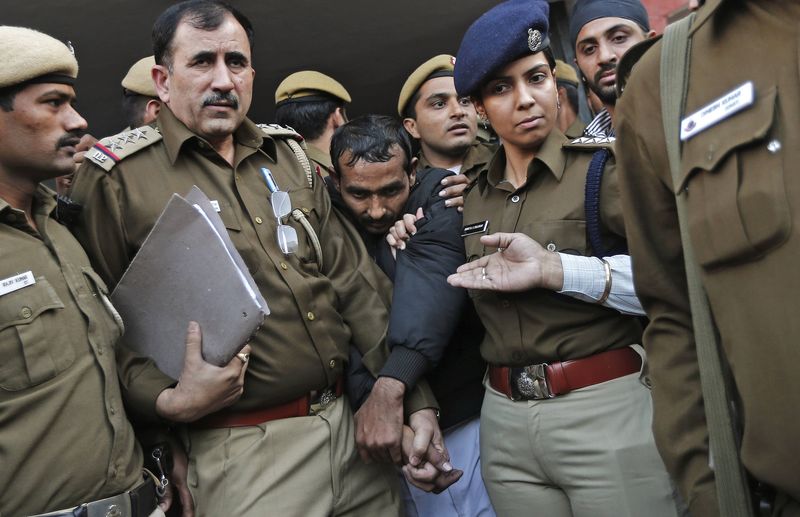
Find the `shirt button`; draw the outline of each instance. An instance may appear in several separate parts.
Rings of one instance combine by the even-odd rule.
[[[546,245],[546,249],[551,252],[555,252],[557,248],[555,243],[551,241]]]
[[[308,320],[313,321],[315,318],[315,316],[313,312],[308,312],[307,315]]]
[[[335,360],[331,360],[329,363],[330,368],[333,369],[336,367],[336,362]]]
[[[32,310],[28,307],[27,306],[22,308],[20,314],[22,318],[26,319],[31,317],[32,315]]]
[[[237,181],[241,181],[241,176],[237,174],[236,173],[235,178]]]
[[[515,195],[511,197],[511,201],[514,203],[518,203],[520,199],[521,198],[517,195]]]
[[[280,265],[281,269],[286,270],[289,268],[285,262],[280,262]]]
[[[262,218],[261,218],[257,216],[256,218],[255,216],[255,220],[257,224],[262,224],[263,221]]]

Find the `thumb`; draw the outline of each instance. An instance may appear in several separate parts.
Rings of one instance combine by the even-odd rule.
[[[186,342],[185,363],[199,359],[202,360],[202,336],[199,324],[194,321],[190,321],[187,329],[186,338]]]
[[[433,429],[423,426],[419,429],[416,428],[412,444],[411,454],[409,458],[409,463],[414,466],[418,466],[421,461],[425,456],[429,445],[433,436]]]
[[[452,472],[453,467],[449,460],[449,454],[444,444],[441,436],[434,436],[427,451],[427,459],[439,470],[443,472]]]
[[[422,207],[419,207],[416,212],[415,215],[416,219],[418,220],[423,218],[424,216],[423,210]]]

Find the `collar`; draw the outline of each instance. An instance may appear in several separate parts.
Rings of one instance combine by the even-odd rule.
[[[552,173],[555,179],[560,182],[566,165],[565,154],[561,147],[569,140],[559,131],[554,129],[547,137],[531,162],[528,167],[528,179],[539,169],[543,166]],[[501,146],[491,160],[486,170],[486,179],[490,185],[495,186],[504,181],[504,176],[506,161],[505,147]]]
[[[172,113],[168,106],[163,105],[157,120],[157,125],[162,135],[170,162],[174,165],[184,144],[190,140],[195,140],[211,147],[206,140],[192,132],[189,128]],[[276,160],[276,151],[275,142],[267,136],[249,119],[245,118],[242,123],[235,131],[233,136],[236,146],[241,145],[255,149],[262,148],[271,159]]]
[[[40,183],[34,193],[33,206],[33,215],[39,215],[50,216],[56,208],[57,204],[56,199],[55,192],[44,185]],[[3,213],[9,210],[16,210],[4,199],[0,197],[0,213]]]
[[[324,167],[329,170],[334,170],[334,169],[329,152],[326,154],[325,152],[310,144],[306,145],[306,153],[310,159],[316,162]]]
[[[693,23],[689,33],[690,36],[694,35],[698,28],[702,25],[724,4],[732,4],[731,0],[706,0],[704,5],[697,13],[696,19]]]
[[[586,127],[584,130],[584,135],[598,137],[606,137],[613,136],[614,130],[613,131],[611,116],[607,109],[603,108]]]

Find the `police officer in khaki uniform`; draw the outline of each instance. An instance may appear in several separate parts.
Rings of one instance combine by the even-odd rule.
[[[443,54],[429,59],[412,72],[402,87],[398,100],[398,112],[407,131],[420,145],[418,168],[420,174],[430,167],[451,170],[456,175],[442,179],[442,197],[447,198],[447,206],[461,206],[463,201],[460,196],[466,186],[488,162],[495,150],[495,145],[478,140],[477,114],[469,98],[457,96],[453,82],[454,56]]]
[[[479,281],[489,284],[498,273],[486,259],[502,245],[485,238],[486,232],[523,232],[536,244],[537,280],[531,288],[510,294],[485,291],[480,283],[470,284],[473,301],[487,332],[480,350],[490,364],[486,394],[481,415],[481,456],[484,478],[497,515],[508,516],[535,513],[558,516],[676,515],[670,482],[652,441],[650,392],[642,381],[641,327],[638,319],[621,313],[620,295],[631,296],[628,258],[612,252],[624,245],[624,228],[616,185],[613,156],[608,157],[600,194],[601,250],[590,244],[584,200],[587,171],[599,144],[571,143],[555,126],[557,114],[557,94],[554,73],[555,65],[547,32],[548,3],[543,0],[526,2],[512,1],[498,5],[478,19],[464,35],[456,62],[455,83],[458,94],[472,96],[478,110],[486,115],[503,144],[465,196],[463,234],[468,260],[478,263]],[[563,292],[575,277],[582,277],[582,284],[604,286],[598,294]]]
[[[144,127],[102,140],[88,155],[72,190],[73,199],[84,206],[76,231],[102,276],[112,285],[117,282],[173,192],[186,193],[194,184],[218,203],[222,220],[270,306],[271,313],[253,339],[243,398],[230,409],[192,423],[183,435],[189,455],[188,481],[199,515],[262,516],[266,510],[283,515],[394,515],[398,513],[397,479],[391,466],[378,463],[364,464],[359,458],[354,437],[356,425],[366,440],[364,456],[373,459],[399,460],[394,431],[383,433],[383,421],[399,419],[402,434],[402,404],[399,416],[360,412],[355,423],[347,399],[339,396],[350,345],[357,347],[371,373],[377,372],[388,354],[385,342],[389,302],[378,287],[387,281],[368,257],[354,230],[333,213],[322,180],[300,163],[305,159],[297,133],[280,127],[258,127],[245,116],[252,99],[251,24],[240,12],[219,1],[177,3],[161,14],[154,25],[155,85],[163,104],[155,128]],[[405,402],[411,428],[431,436],[438,428],[431,402],[412,395]],[[288,193],[291,207],[270,202],[278,191]],[[297,241],[285,239],[287,226],[296,230]]]
[[[637,291],[651,320],[643,339],[651,362],[655,408],[654,430],[659,449],[671,474],[677,480],[694,516],[710,516],[719,514],[708,442],[676,211],[675,192],[686,196],[690,234],[705,291],[740,400],[743,431],[740,457],[753,478],[777,490],[775,515],[800,515],[800,477],[797,473],[800,385],[795,366],[800,355],[797,298],[800,277],[797,272],[800,184],[794,167],[800,160],[800,93],[798,82],[800,7],[796,2],[707,0],[693,23],[687,96],[681,117],[682,145],[679,185],[673,182],[666,154],[659,83],[661,44],[657,43],[637,63],[618,105],[617,122],[621,160],[621,184],[631,253],[634,258]],[[733,94],[734,101],[724,113],[717,106]]]
[[[213,400],[200,401],[213,411],[239,398],[244,367],[238,360],[225,372],[236,380],[219,391],[193,382],[210,372],[206,369],[183,369],[187,379],[169,390],[174,383],[151,364],[114,345],[124,326],[107,297],[106,285],[90,266],[87,256],[75,240],[55,218],[55,195],[38,182],[72,171],[75,149],[87,123],[73,108],[78,65],[69,47],[51,37],[30,29],[2,26],[0,30],[0,59],[5,64],[0,73],[0,358],[0,514],[10,517],[56,511],[52,515],[103,515],[116,508],[115,516],[164,516],[156,506],[156,488],[151,475],[142,476],[142,453],[126,416],[125,407],[155,422],[159,417],[179,420],[172,408],[180,407],[190,417],[202,416],[202,409],[189,403],[186,395],[203,388]],[[193,326],[187,338],[187,355],[201,366],[199,331]]]
[[[351,102],[351,96],[338,81],[317,71],[302,71],[291,74],[280,83],[275,92],[276,112],[276,120],[278,124],[288,126],[300,133],[307,142],[306,153],[312,161],[317,173],[322,177],[328,176],[333,170],[330,155],[330,141],[335,130],[347,121],[345,106]]]
[[[131,66],[121,83],[123,90],[122,108],[128,130],[150,124],[155,121],[161,106],[150,72],[155,64],[154,56],[148,56],[139,60]]]

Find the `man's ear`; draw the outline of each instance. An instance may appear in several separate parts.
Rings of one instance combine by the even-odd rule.
[[[168,104],[169,102],[169,86],[170,88],[169,72],[166,66],[162,65],[154,65],[151,71],[151,75],[158,97],[164,102]]]
[[[419,160],[416,156],[411,159],[410,164],[410,170],[409,177],[410,185],[413,186],[416,182],[416,176]]]
[[[334,130],[343,125],[347,123],[347,119],[345,113],[341,107],[337,107],[331,115],[333,123]]]
[[[415,139],[420,139],[420,135],[417,129],[416,119],[411,118],[403,118],[403,125],[407,132]]]
[[[649,39],[655,37],[657,33],[655,30],[651,30],[646,33],[646,38]]]
[[[148,124],[156,119],[160,111],[161,105],[161,101],[154,99],[150,99],[145,107],[145,124]]]

